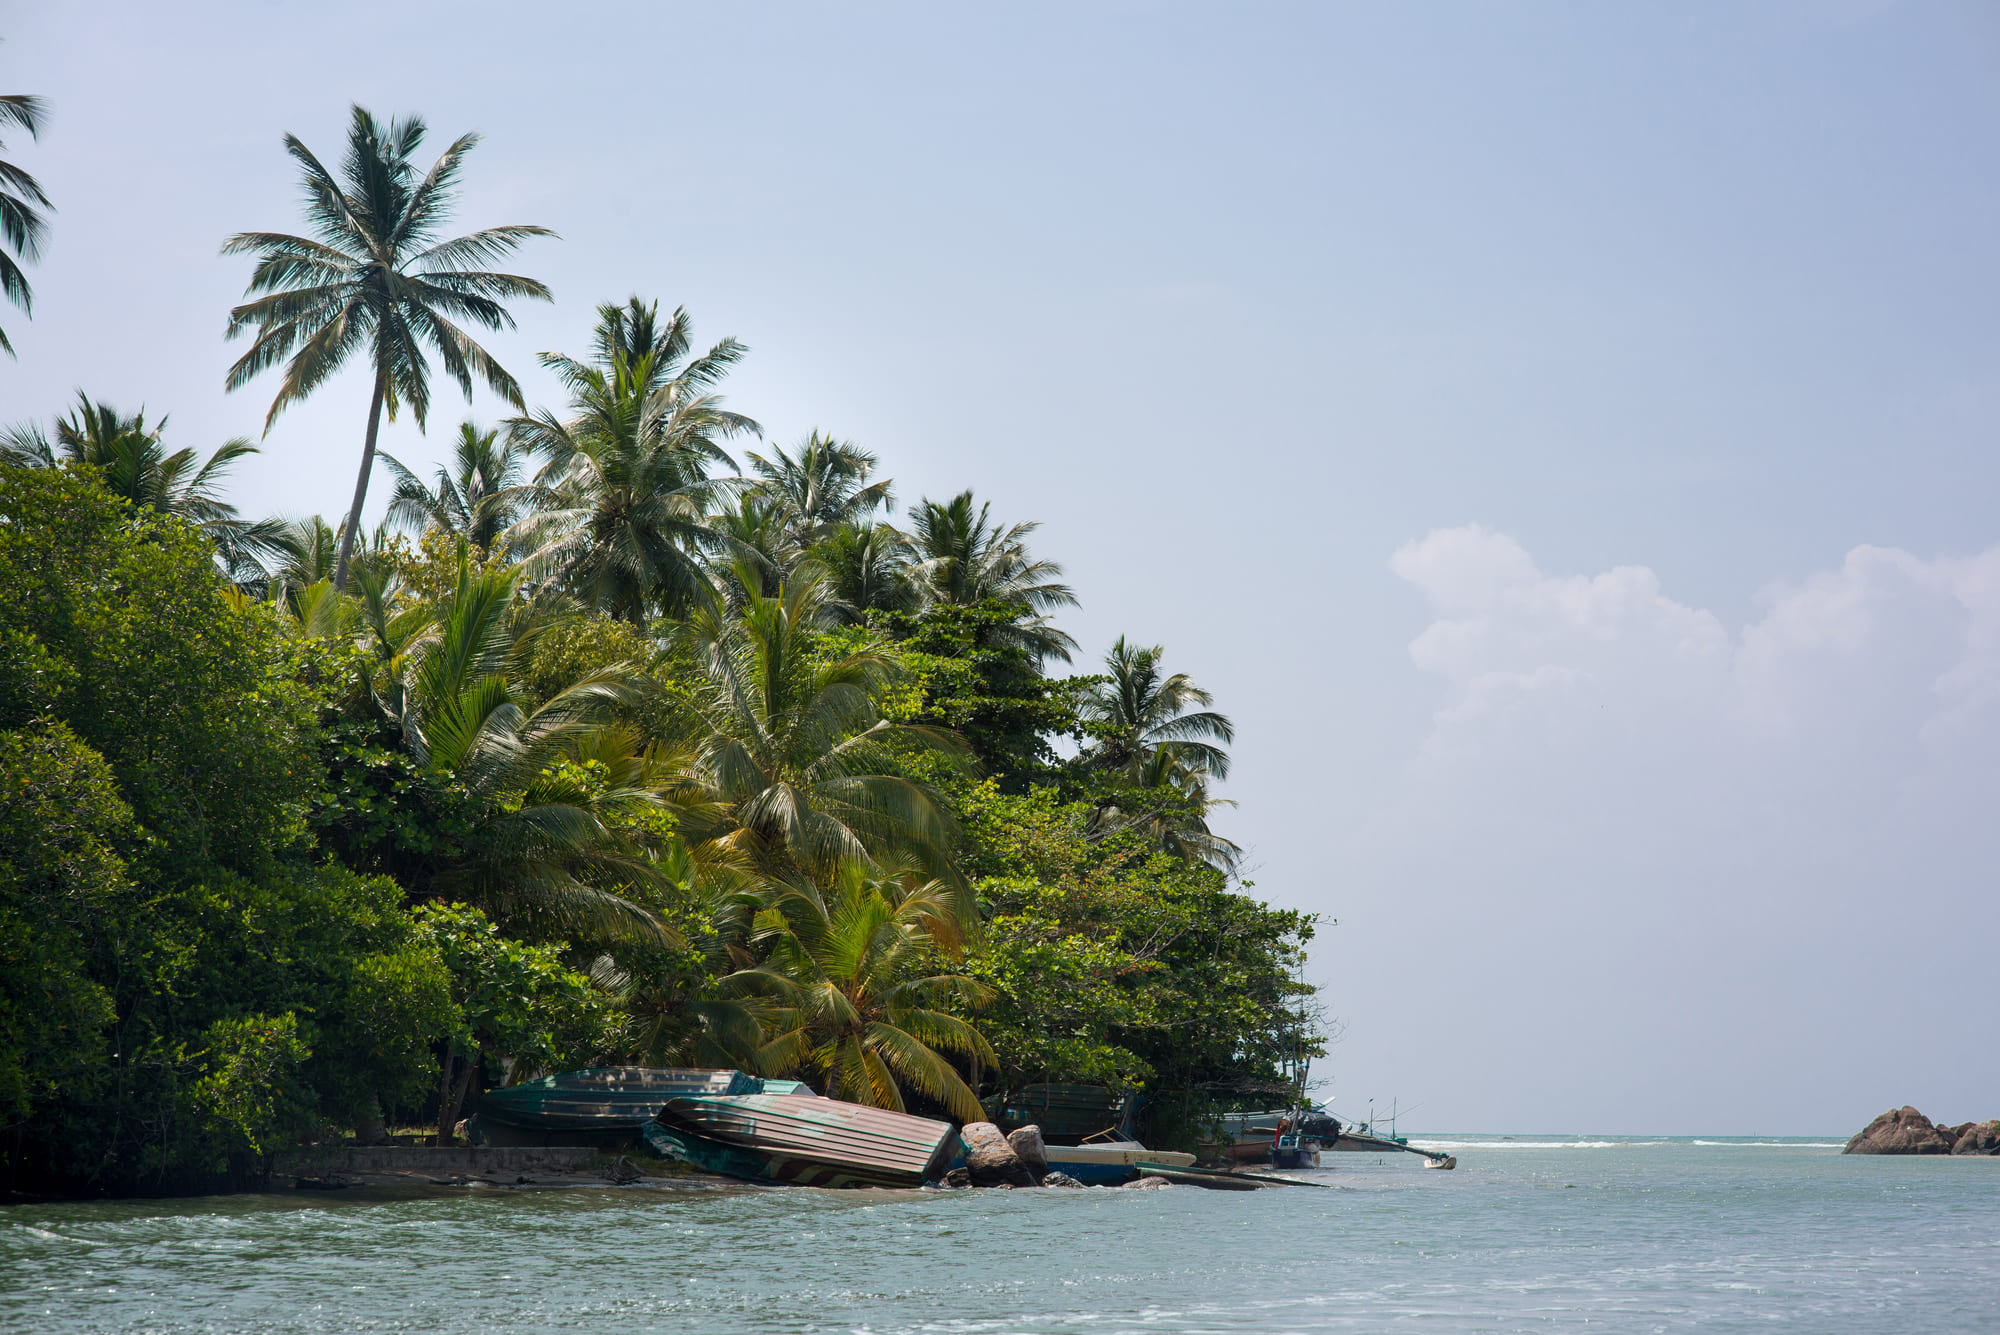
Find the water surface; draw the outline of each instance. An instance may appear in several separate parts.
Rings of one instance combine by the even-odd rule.
[[[866,1332],[1063,1333],[1297,1331],[1776,1330],[1901,1333],[2000,1331],[2000,1160],[1843,1157],[1826,1141],[1439,1136],[1460,1158],[1456,1172],[1423,1171],[1414,1156],[1326,1155],[1327,1170],[1297,1174],[1336,1190],[1199,1191],[823,1192],[808,1190],[678,1193],[648,1189],[281,1195],[0,1208],[0,1332]]]

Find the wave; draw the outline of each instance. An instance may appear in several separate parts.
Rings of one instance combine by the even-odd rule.
[[[37,1238],[83,1246],[100,1247],[108,1244],[94,1240],[70,1237],[31,1225],[21,1223],[17,1223],[13,1226]]]
[[[1649,1139],[1586,1139],[1564,1140],[1485,1139],[1477,1140],[1410,1137],[1410,1147],[1434,1150],[1586,1149],[1656,1147],[1666,1145],[1683,1145],[1713,1147],[1841,1149],[1845,1142],[1826,1142],[1761,1140],[1757,1141],[1653,1138]]]
[[[1717,1147],[1767,1147],[1790,1148],[1844,1148],[1845,1142],[1765,1141],[1722,1141],[1695,1139],[1691,1143],[1698,1146]]]
[[[1621,1148],[1636,1145],[1654,1145],[1668,1143],[1664,1141],[1584,1140],[1550,1141],[1504,1140],[1436,1140],[1411,1137],[1408,1143],[1413,1147],[1429,1149],[1552,1149]]]

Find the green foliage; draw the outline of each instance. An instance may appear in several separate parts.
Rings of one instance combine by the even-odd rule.
[[[301,1038],[298,1018],[289,1012],[276,1017],[257,1015],[214,1021],[202,1035],[202,1050],[192,1055],[204,1071],[189,1090],[190,1101],[200,1116],[201,1141],[216,1171],[225,1169],[231,1156],[257,1155],[307,1119],[312,1093],[301,1080],[301,1069],[311,1053]]]
[[[113,1018],[110,994],[88,971],[91,936],[130,889],[116,845],[130,840],[131,812],[119,798],[106,763],[59,723],[36,729],[0,732],[0,1117],[12,1123],[61,1090],[89,1084],[104,1058],[104,1030]]]
[[[565,945],[533,945],[507,937],[477,908],[460,904],[426,904],[413,910],[419,940],[434,949],[448,974],[455,1022],[447,1037],[454,1055],[511,1060],[516,1077],[585,1064],[614,1044],[618,1018],[586,976],[564,964]]]
[[[917,613],[876,613],[870,621],[895,641],[911,679],[909,688],[892,697],[884,712],[894,719],[952,730],[965,739],[987,773],[1007,792],[1023,792],[1032,784],[1057,782],[1061,776],[1053,741],[1061,736],[1083,739],[1077,706],[1094,679],[1044,677],[1034,656],[1001,631],[1015,630],[1033,618],[1023,607],[990,599],[970,606],[936,602]]]
[[[967,968],[998,994],[981,1024],[1002,1056],[1002,1084],[1011,1087],[1043,1080],[1084,1080],[1145,1089],[1154,1144],[1192,1143],[1195,1120],[1216,1100],[1239,1094],[1266,1097],[1287,1082],[1289,1063],[1319,1052],[1316,1037],[1302,1033],[1298,1006],[1307,989],[1295,979],[1314,926],[1312,916],[1274,909],[1230,890],[1222,873],[1161,851],[1139,836],[1091,839],[1092,804],[1062,803],[1050,788],[1012,796],[987,783],[961,800],[971,867],[990,914],[985,940]]]
[[[962,1121],[981,1116],[976,1097],[950,1058],[991,1065],[997,1058],[985,1037],[958,1013],[983,1006],[991,993],[972,977],[937,967],[961,944],[965,931],[955,896],[935,880],[871,873],[858,863],[848,863],[831,886],[793,889],[777,894],[757,917],[757,937],[768,952],[764,965],[730,975],[726,987],[772,998],[771,1037],[758,1054],[758,1067],[769,1075],[807,1073],[826,1096],[900,1111],[906,1108],[905,1089]]]
[[[202,536],[173,520],[136,516],[89,476],[61,471],[0,468],[0,511],[14,520],[0,528],[0,629],[7,667],[0,675],[0,726],[20,726],[39,713],[57,716],[110,764],[122,795],[151,839],[138,856],[143,876],[185,880],[213,867],[255,873],[303,835],[305,803],[315,779],[307,752],[311,701],[299,683],[283,675],[284,651],[276,624],[258,608],[228,601]]]

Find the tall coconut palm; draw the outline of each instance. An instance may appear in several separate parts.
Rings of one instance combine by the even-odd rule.
[[[41,210],[53,207],[35,177],[10,162],[0,161],[0,241],[0,291],[26,314],[32,315],[33,292],[16,258],[30,262],[38,260],[47,225]],[[37,139],[46,108],[41,98],[31,95],[0,95],[0,126],[15,125]],[[4,329],[0,327],[0,350],[16,355]]]
[[[303,399],[359,353],[365,353],[375,375],[361,463],[335,566],[335,588],[343,588],[375,458],[383,410],[392,419],[406,403],[421,430],[429,409],[429,347],[470,400],[474,375],[517,409],[523,405],[518,383],[454,319],[497,331],[515,327],[504,302],[517,298],[550,299],[548,288],[533,279],[473,267],[506,256],[531,237],[554,235],[540,226],[508,225],[440,241],[464,159],[479,139],[470,133],[454,141],[425,174],[411,160],[427,129],[418,116],[379,123],[365,108],[353,107],[342,182],[296,136],[286,135],[286,149],[301,167],[312,238],[273,232],[247,232],[228,238],[221,253],[259,258],[246,292],[260,296],[232,310],[227,332],[230,339],[255,331],[254,343],[227,373],[227,389],[238,389],[278,362],[285,362],[283,381],[266,418],[266,433],[286,406]]]
[[[1095,739],[1088,753],[1096,766],[1124,771],[1134,779],[1157,752],[1166,751],[1185,772],[1226,779],[1229,767],[1228,752],[1216,744],[1233,742],[1233,726],[1227,716],[1199,706],[1212,706],[1214,697],[1184,673],[1163,674],[1163,647],[1131,645],[1122,635],[1105,657],[1106,678],[1092,686],[1084,698],[1081,712]]]
[[[801,550],[841,528],[866,521],[877,509],[893,506],[893,480],[870,481],[878,461],[874,453],[814,430],[799,447],[796,457],[777,446],[769,458],[754,452],[746,453],[757,475],[750,489],[777,508],[793,544]]]
[[[912,513],[913,542],[918,558],[910,570],[928,600],[953,605],[971,605],[991,600],[1020,607],[1026,614],[1018,625],[1000,630],[996,636],[1041,661],[1052,657],[1068,662],[1076,641],[1049,623],[1049,613],[1057,607],[1078,605],[1072,590],[1060,581],[1061,565],[1030,557],[1024,540],[1040,526],[1033,521],[1003,528],[989,519],[990,504],[976,504],[969,489],[945,502],[923,500]]]
[[[976,1028],[954,1012],[975,1009],[992,998],[991,988],[961,975],[932,972],[940,955],[935,924],[952,919],[951,892],[935,881],[917,883],[852,863],[840,868],[826,888],[794,887],[779,893],[757,920],[757,943],[767,952],[764,964],[726,977],[724,987],[773,999],[779,1008],[768,1023],[776,1031],[758,1053],[758,1068],[772,1074],[797,1070],[812,1075],[829,1098],[904,1111],[908,1089],[967,1122],[983,1116],[977,1098],[951,1063],[950,1055],[997,1067],[994,1051]]]
[[[1210,795],[1210,781],[1227,777],[1230,757],[1221,744],[1233,742],[1233,725],[1225,715],[1202,707],[1214,704],[1212,695],[1183,673],[1164,674],[1162,646],[1135,646],[1121,636],[1106,657],[1106,675],[1085,694],[1080,712],[1093,739],[1084,756],[1091,765],[1120,774],[1125,787],[1098,806],[1093,831],[1100,836],[1122,829],[1137,829],[1167,851],[1232,873],[1240,863],[1242,849],[1209,829],[1208,817],[1215,809],[1234,804]]]
[[[53,443],[36,424],[17,426],[0,435],[0,459],[18,466],[53,467],[60,461],[96,468],[108,489],[136,505],[184,520],[200,528],[215,544],[219,562],[237,578],[256,570],[257,558],[275,550],[277,525],[243,520],[235,508],[222,500],[221,481],[236,461],[259,451],[242,437],[225,442],[204,462],[191,447],[168,452],[161,441],[169,419],[148,426],[144,410],[129,416],[78,391],[76,407],[56,421]]]
[[[518,518],[529,494],[526,484],[527,453],[512,437],[503,442],[498,429],[482,430],[470,420],[460,425],[451,466],[437,469],[435,487],[428,487],[393,455],[381,455],[397,482],[386,519],[415,533],[429,529],[464,538],[487,553]]]
[[[882,649],[864,649],[831,661],[819,653],[813,631],[824,624],[827,596],[820,578],[807,571],[785,581],[775,596],[764,596],[758,571],[738,566],[740,616],[713,607],[699,610],[684,627],[685,647],[704,673],[694,701],[707,735],[702,745],[701,771],[707,787],[725,807],[726,819],[711,836],[740,849],[768,873],[785,878],[828,878],[840,865],[894,852],[917,858],[932,874],[949,876],[956,825],[929,786],[909,776],[901,755],[922,750],[957,765],[968,756],[962,740],[943,730],[889,722],[879,713],[878,698],[902,674],[898,660]]]
[[[567,421],[548,411],[510,421],[513,438],[545,460],[531,494],[532,511],[509,535],[527,549],[531,577],[555,581],[590,606],[641,626],[655,609],[678,615],[705,599],[710,591],[701,553],[718,542],[705,517],[719,491],[708,470],[718,464],[735,467],[722,442],[759,429],[753,419],[725,410],[714,388],[745,352],[734,339],[724,339],[701,356],[691,356],[691,322],[683,309],[661,324],[654,305],[632,300],[600,307],[594,359],[588,363],[558,354],[543,354],[541,361],[560,376],[573,396]]]

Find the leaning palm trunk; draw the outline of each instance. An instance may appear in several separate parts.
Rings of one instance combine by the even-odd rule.
[[[345,521],[333,579],[335,592],[344,592],[348,568],[376,455],[380,421],[385,397],[387,377],[386,370],[377,370],[367,426],[363,455],[352,502]]]

